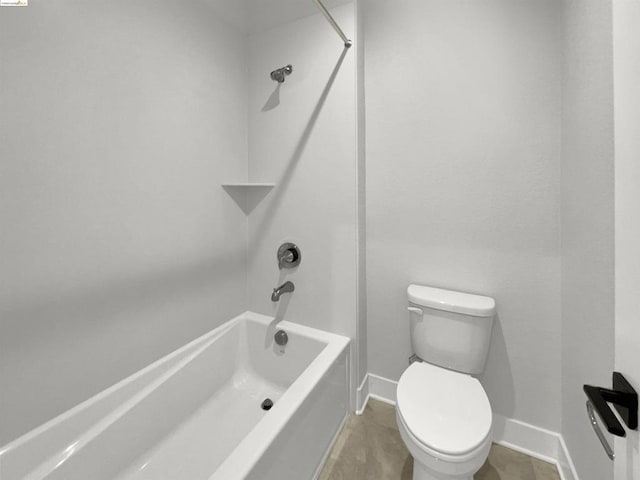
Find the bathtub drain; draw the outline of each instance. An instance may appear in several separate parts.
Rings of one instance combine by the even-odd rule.
[[[274,404],[272,400],[268,398],[264,400],[261,405],[261,408],[266,411],[270,410],[273,406]]]

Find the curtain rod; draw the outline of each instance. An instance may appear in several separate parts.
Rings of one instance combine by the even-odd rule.
[[[352,40],[348,39],[343,31],[330,13],[324,5],[321,0],[313,0],[321,12],[337,33],[343,41],[346,48],[350,48],[353,44]]]

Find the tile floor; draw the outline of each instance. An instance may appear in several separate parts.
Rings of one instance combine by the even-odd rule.
[[[405,447],[397,430],[394,407],[378,401],[370,400],[363,416],[350,415],[332,450],[321,474],[318,480],[411,480],[413,471],[413,461]],[[556,466],[494,444],[487,462],[475,476],[475,480],[560,480]]]

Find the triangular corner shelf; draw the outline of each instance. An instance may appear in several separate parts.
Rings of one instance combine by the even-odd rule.
[[[277,185],[273,183],[243,182],[241,183],[229,182],[222,184],[223,189],[228,193],[245,214],[249,215],[255,208],[269,193]]]
[[[258,182],[232,183],[230,182],[222,184],[222,187],[225,188],[229,187],[232,188],[244,188],[248,189],[257,188],[263,188],[272,189],[277,185],[274,183],[256,183]]]

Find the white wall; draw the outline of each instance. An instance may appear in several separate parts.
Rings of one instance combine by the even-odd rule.
[[[610,386],[613,367],[614,339],[614,180],[612,22],[611,2],[598,0],[564,0],[563,5],[564,63],[563,108],[562,215],[562,433],[580,478],[606,480],[613,477],[613,464],[605,455],[586,417],[583,384]]]
[[[640,1],[636,0],[613,0],[613,41],[615,132],[615,284],[615,306],[616,310],[615,333],[615,368],[624,374],[636,390],[640,390],[640,324],[638,317],[640,302],[638,291],[640,284],[640,254],[638,247],[640,240],[640,222],[638,211],[640,200],[640,139],[638,132],[640,120]],[[616,458],[615,465],[615,480],[634,480],[640,478],[640,431],[629,431],[626,438],[617,437],[615,443]]]
[[[233,4],[244,3],[247,10],[247,14],[245,18],[248,32],[253,34],[274,28],[280,28],[289,23],[302,18],[318,14],[318,9],[314,2],[310,0],[243,0],[207,0],[215,2],[226,2],[225,10],[229,10],[229,3]],[[323,0],[322,3],[329,9],[347,4],[353,4],[353,0]]]
[[[246,61],[243,38],[219,22],[204,1],[183,2],[31,0],[28,8],[1,8],[0,15],[0,386],[0,445],[70,407],[245,309],[245,275],[246,217],[219,185],[226,179],[247,175]]]
[[[426,0],[362,0],[366,42],[367,206],[368,344],[369,372],[397,381],[406,366],[410,351],[406,288],[412,282],[490,295],[497,299],[499,315],[483,382],[496,413],[557,431],[560,425],[560,262],[559,255],[560,111],[561,104],[559,4],[553,0],[518,2],[508,0],[472,1]]]
[[[346,50],[324,17],[317,14],[250,37],[249,154],[249,179],[258,182],[274,182],[278,185],[252,212],[249,219],[248,302],[251,310],[355,338],[356,323],[356,212],[355,49]],[[277,247],[284,241],[294,241],[302,249],[302,265],[295,271],[279,271],[276,259]],[[333,15],[350,37],[354,30],[353,4],[332,9]],[[296,286],[296,291],[276,304],[270,301],[271,289],[290,279]],[[293,73],[280,87],[268,77],[271,71],[288,64],[293,64]]]

